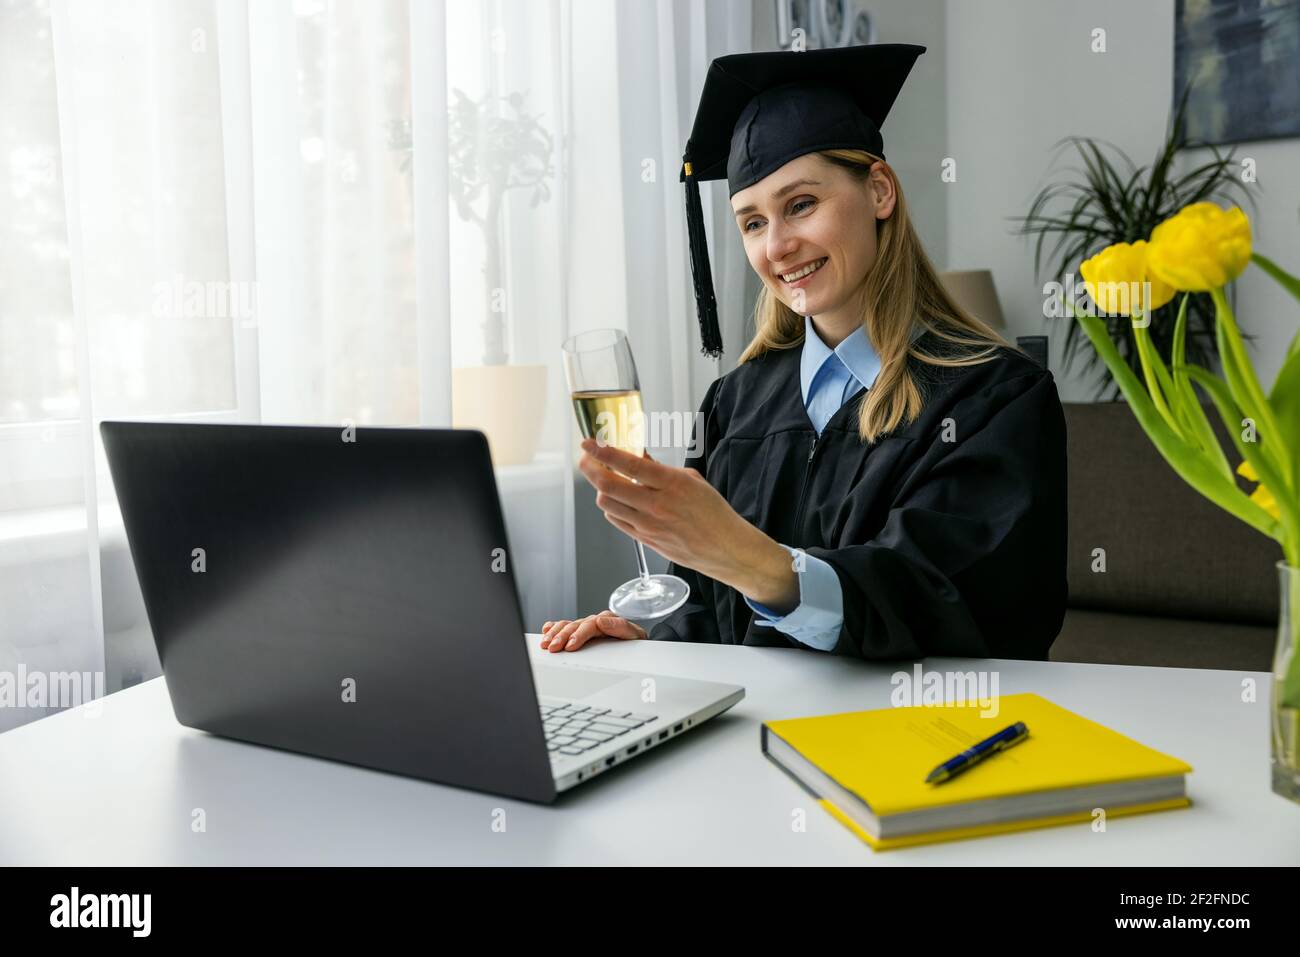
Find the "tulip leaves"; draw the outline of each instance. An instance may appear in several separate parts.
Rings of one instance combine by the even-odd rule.
[[[1254,253],[1251,259],[1295,298],[1300,302],[1300,278],[1291,275],[1277,265],[1273,261],[1259,253]],[[1300,330],[1292,340],[1288,350],[1288,360],[1300,353]],[[1287,434],[1296,435],[1296,431]]]
[[[1287,565],[1300,569],[1300,332],[1293,339],[1272,389],[1265,395],[1224,290],[1252,260],[1300,302],[1300,280],[1266,257],[1252,251],[1249,223],[1239,209],[1222,210],[1210,203],[1193,203],[1154,229],[1150,243],[1119,241],[1079,266],[1095,303],[1113,312],[1116,298],[1105,288],[1128,283],[1154,290],[1156,281],[1167,284],[1161,293],[1131,312],[1129,325],[1142,378],[1128,365],[1112,337],[1113,327],[1096,315],[1076,314],[1070,302],[1064,304],[1090,341],[1149,438],[1180,477],[1212,502],[1281,544]],[[1214,308],[1214,334],[1223,378],[1186,358],[1190,292],[1208,292]],[[1152,304],[1167,298],[1169,287],[1183,292],[1172,334],[1168,368],[1151,338]],[[1199,386],[1209,397],[1243,463],[1238,473],[1259,484],[1251,495],[1242,490],[1193,386]],[[1281,703],[1300,709],[1300,653],[1295,654],[1280,683]]]
[[[1192,444],[1160,413],[1152,396],[1122,359],[1103,322],[1098,317],[1076,314],[1076,318],[1098,354],[1110,370],[1118,387],[1144,430],[1171,467],[1190,485],[1217,505],[1266,535],[1278,538],[1278,523],[1271,515],[1246,496],[1220,462],[1222,451],[1215,456],[1196,444]],[[1190,375],[1194,366],[1183,367],[1184,374]],[[1073,313],[1072,304],[1063,300],[1068,312]]]
[[[1185,349],[1188,294],[1184,294],[1180,306],[1173,339],[1172,353],[1174,390],[1177,394],[1175,404],[1181,413],[1186,435],[1194,438],[1201,450],[1214,460],[1219,469],[1229,480],[1233,480],[1233,472],[1192,385],[1185,363]]]
[[[1300,476],[1300,351],[1293,345],[1279,373],[1269,397],[1268,403],[1272,408],[1281,435],[1288,437],[1292,444],[1290,450],[1290,466],[1292,476]],[[1292,490],[1296,492],[1296,484],[1293,478]]]

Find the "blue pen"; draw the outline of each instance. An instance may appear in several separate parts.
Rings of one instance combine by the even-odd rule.
[[[942,783],[984,759],[1024,740],[1028,735],[1028,727],[1022,722],[1018,722],[969,748],[932,770],[926,778],[926,783]]]

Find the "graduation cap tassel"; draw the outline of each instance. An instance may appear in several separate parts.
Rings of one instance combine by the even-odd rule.
[[[691,263],[697,311],[701,332],[703,354],[715,358],[719,357],[723,350],[708,254],[702,207],[698,183],[692,173],[691,163],[685,164],[686,213]]]

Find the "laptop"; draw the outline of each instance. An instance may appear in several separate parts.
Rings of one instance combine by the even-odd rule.
[[[477,430],[208,424],[104,421],[100,428],[135,568],[177,721],[212,734],[540,803],[692,730],[740,701],[745,691],[736,685],[559,663],[535,664],[530,656],[487,439]]]

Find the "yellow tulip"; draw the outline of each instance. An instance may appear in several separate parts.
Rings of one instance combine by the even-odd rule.
[[[1276,519],[1280,519],[1280,507],[1273,495],[1264,485],[1259,483],[1249,498]],[[1247,461],[1242,461],[1236,472],[1248,481],[1258,482],[1258,476],[1254,469]]]
[[[1153,229],[1147,261],[1153,275],[1178,290],[1205,292],[1224,286],[1244,270],[1250,259],[1252,248],[1250,222],[1239,207],[1224,210],[1212,202],[1199,202],[1188,206]]]
[[[1103,313],[1126,315],[1141,310],[1143,293],[1141,283],[1150,282],[1150,302],[1144,311],[1148,313],[1168,303],[1174,297],[1175,289],[1166,283],[1148,274],[1148,243],[1143,239],[1131,244],[1117,242],[1080,264],[1080,272],[1090,296]]]

